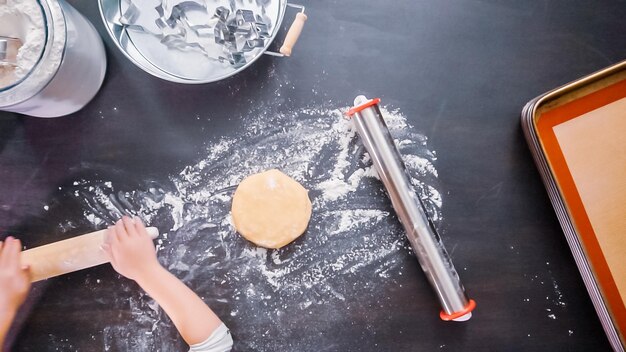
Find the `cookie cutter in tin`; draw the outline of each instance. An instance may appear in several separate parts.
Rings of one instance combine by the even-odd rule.
[[[177,33],[168,38],[157,31],[134,23],[132,4],[130,0],[99,0],[99,6],[102,18],[109,34],[123,54],[137,66],[154,76],[174,82],[192,84],[210,83],[230,77],[250,66],[264,54],[279,57],[290,56],[294,46],[300,35],[307,17],[304,13],[305,6],[289,3],[285,0],[269,0],[257,1],[263,8],[263,12],[254,15],[265,17],[258,30],[268,36],[261,41],[247,40],[235,54],[242,53],[246,59],[242,62],[236,62],[240,58],[228,55],[212,57],[203,51],[203,47],[199,44],[182,40],[185,34]],[[186,0],[162,0],[157,9],[162,19],[172,19],[177,7],[186,6],[204,6],[210,14],[215,12],[215,8],[222,6],[234,12],[235,2],[244,3],[238,0]],[[299,10],[286,35],[283,44],[278,52],[267,50],[277,36],[288,7]],[[199,23],[180,15],[177,19],[185,22],[185,27],[194,31],[198,37],[214,37],[214,23]],[[186,54],[188,58],[195,56],[194,62],[182,62]],[[268,22],[272,24],[263,28],[263,24]]]

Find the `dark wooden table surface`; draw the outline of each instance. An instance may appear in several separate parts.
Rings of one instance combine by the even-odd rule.
[[[293,58],[282,60],[265,56],[241,74],[214,84],[189,86],[171,83],[150,76],[131,64],[115,47],[101,24],[96,0],[69,2],[94,23],[107,45],[108,71],[100,93],[81,112],[57,119],[39,119],[0,111],[0,224],[2,237],[12,233],[33,245],[94,230],[79,220],[66,234],[60,234],[59,222],[82,217],[79,207],[62,196],[60,190],[78,179],[165,179],[196,160],[206,141],[228,135],[246,123],[245,113],[251,106],[269,104],[283,111],[311,105],[349,106],[356,94],[378,96],[404,113],[415,130],[429,137],[429,146],[437,152],[436,168],[443,199],[442,236],[459,269],[469,294],[479,303],[472,320],[466,323],[444,323],[437,318],[437,303],[414,258],[407,252],[398,252],[408,269],[392,283],[378,282],[391,300],[379,306],[360,301],[358,291],[353,294],[353,310],[341,320],[324,322],[326,329],[306,345],[298,344],[308,332],[307,320],[297,320],[302,332],[280,347],[262,341],[273,336],[251,336],[256,342],[237,340],[236,350],[363,351],[592,351],[610,349],[524,140],[519,121],[520,110],[528,100],[548,90],[626,58],[626,2],[614,0],[590,1],[571,0],[539,1],[488,0],[306,1],[308,21]],[[14,351],[104,351],[103,333],[112,317],[102,312],[108,308],[92,303],[100,293],[78,287],[91,275],[88,271],[38,284],[27,307],[30,313],[14,343]],[[242,336],[225,307],[217,310],[227,323],[234,323],[233,334]],[[103,278],[117,278],[109,266],[95,269]],[[311,319],[324,320],[324,313],[315,313]],[[290,86],[281,87],[280,80],[289,80]],[[44,211],[45,204],[55,208],[54,212]],[[200,113],[212,118],[196,118]],[[111,295],[115,288],[102,291]]]

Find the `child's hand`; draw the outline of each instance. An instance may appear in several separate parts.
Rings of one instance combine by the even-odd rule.
[[[103,246],[115,270],[122,275],[136,281],[163,309],[171,319],[185,341],[191,345],[200,344],[208,339],[223,323],[198,295],[159,264],[153,243],[144,226],[138,218],[132,219],[124,216],[114,227],[110,227],[106,234],[107,238]],[[220,345],[220,351],[225,351],[232,346],[232,340],[225,327],[221,330]],[[209,344],[207,349],[216,350],[215,346]]]
[[[26,298],[31,285],[30,272],[28,267],[22,267],[20,263],[20,255],[22,246],[20,241],[9,236],[4,242],[0,242],[0,315],[7,314],[14,314]]]
[[[148,234],[142,222],[139,218],[132,219],[125,216],[115,224],[115,226],[109,227],[106,236],[106,240],[103,248],[107,253],[113,267],[118,273],[130,279],[137,281],[151,274],[155,268],[159,268],[160,265],[157,259],[153,241]]]

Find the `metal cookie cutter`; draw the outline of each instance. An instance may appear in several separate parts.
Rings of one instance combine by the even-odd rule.
[[[21,40],[15,38],[0,36],[0,66],[10,65],[15,67],[17,64],[17,54],[19,49],[22,45]]]

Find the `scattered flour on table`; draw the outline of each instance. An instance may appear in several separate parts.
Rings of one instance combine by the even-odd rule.
[[[380,285],[394,286],[394,277],[402,274],[403,261],[411,250],[361,142],[357,138],[351,121],[346,119],[340,109],[308,108],[282,114],[252,113],[245,118],[245,130],[207,144],[205,155],[170,178],[169,182],[148,184],[129,191],[113,182],[78,180],[72,190],[84,209],[84,217],[96,228],[103,228],[125,213],[139,215],[148,223],[160,228],[161,235],[157,242],[158,253],[161,263],[198,292],[226,321],[233,332],[239,349],[272,351],[315,346],[316,336],[303,337],[300,346],[288,345],[289,337],[302,326],[313,324],[306,319],[314,309],[330,309],[329,313],[350,309],[347,302],[357,295],[380,296]],[[267,250],[253,246],[235,232],[230,216],[231,196],[239,183],[245,176],[276,167],[304,185],[313,203],[313,214],[308,230],[300,239],[280,250]],[[104,350],[167,350],[178,345],[175,329],[154,302],[141,292],[133,291],[127,286],[132,320],[125,325],[108,327],[104,332]],[[427,148],[427,138],[414,130],[399,111],[382,109],[388,125],[405,159],[417,190],[436,224],[440,223],[442,200],[437,186],[436,155]]]

